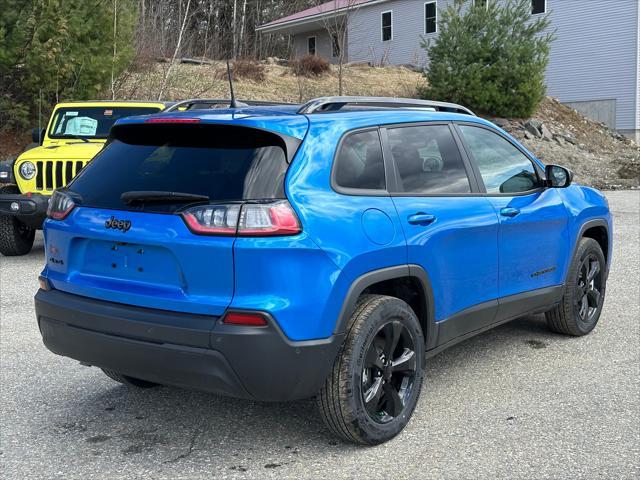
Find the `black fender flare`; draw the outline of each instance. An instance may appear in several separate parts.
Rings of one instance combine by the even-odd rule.
[[[603,253],[605,254],[607,271],[607,277],[609,272],[611,261],[612,240],[610,234],[608,222],[602,218],[597,218],[588,220],[582,224],[573,243],[570,259],[573,261],[580,240],[588,229],[595,227],[603,227],[607,233],[608,247],[608,251]],[[565,285],[567,279],[565,277]],[[569,270],[567,269],[567,275]]]
[[[434,300],[433,292],[430,279],[424,268],[418,265],[413,264],[397,265],[371,271],[364,274],[355,279],[350,286],[342,305],[335,328],[334,334],[340,334],[344,333],[356,303],[363,291],[370,286],[383,281],[406,277],[412,277],[417,279],[421,285],[426,303],[425,307],[426,313],[426,328],[424,332],[427,349],[433,348],[437,339],[437,333],[435,321]]]

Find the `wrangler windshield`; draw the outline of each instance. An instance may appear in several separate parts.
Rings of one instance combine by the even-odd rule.
[[[109,134],[110,129],[115,122],[119,119],[131,116],[152,114],[160,111],[159,107],[136,107],[132,106],[120,107],[85,107],[79,106],[71,108],[60,108],[56,110],[54,116],[49,133],[49,138],[61,139],[68,138],[105,139]]]
[[[82,199],[81,205],[101,208],[139,210],[170,213],[185,206],[185,201],[173,201],[168,194],[166,201],[144,201],[145,192],[176,192],[209,198],[209,202],[228,202],[248,200],[267,200],[284,198],[284,179],[288,165],[283,140],[275,134],[245,127],[201,125],[128,125],[114,128],[113,137],[106,146],[69,186],[70,190],[79,194]],[[134,202],[127,201],[126,192],[135,192],[142,200]]]

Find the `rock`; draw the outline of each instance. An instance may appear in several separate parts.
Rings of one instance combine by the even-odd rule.
[[[511,126],[511,122],[505,119],[501,118],[496,118],[492,119],[493,123],[501,128],[506,130],[507,129]]]
[[[549,129],[548,129],[544,123],[542,123],[540,127],[540,132],[542,136],[542,138],[547,140],[551,140],[553,139],[553,135]]]
[[[525,130],[524,133],[524,137],[529,140],[536,138],[535,136],[531,134],[528,130]]]
[[[539,121],[534,119],[531,119],[526,122],[524,126],[526,130],[527,131],[535,137],[536,137],[540,138],[542,135],[540,129],[541,125],[542,127],[542,122]]]
[[[264,62],[268,65],[276,65],[277,63],[277,58],[275,57],[267,57],[266,61]]]

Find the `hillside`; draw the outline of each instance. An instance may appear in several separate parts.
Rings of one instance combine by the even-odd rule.
[[[546,98],[531,119],[491,119],[514,136],[546,163],[554,163],[566,166],[574,171],[578,182],[606,189],[636,188],[640,186],[640,146],[604,126],[588,119],[551,98]],[[337,94],[337,74],[334,66],[329,73],[316,77],[297,76],[284,62],[271,60],[236,76],[235,89],[238,98],[279,101],[297,103],[314,97]],[[361,64],[344,66],[344,95],[357,95],[415,97],[417,85],[424,81],[421,74],[403,67],[372,67]],[[228,98],[228,86],[225,65],[221,62],[211,62],[203,65],[175,64],[164,98],[168,100],[177,100],[189,98]],[[121,79],[118,96],[124,99],[157,98],[167,64],[154,62],[129,72]],[[28,142],[28,135],[5,135],[0,135],[0,159],[16,153]]]

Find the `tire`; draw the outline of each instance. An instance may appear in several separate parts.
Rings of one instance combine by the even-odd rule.
[[[421,327],[415,314],[408,304],[398,298],[379,295],[364,295],[359,299],[351,318],[346,337],[330,374],[316,398],[316,402],[325,424],[332,433],[345,441],[367,445],[375,445],[388,441],[400,433],[408,423],[416,406],[424,376],[425,342]],[[396,348],[391,348],[395,338]]]
[[[564,294],[560,303],[545,314],[548,326],[553,332],[574,336],[584,336],[594,329],[599,319],[605,298],[606,286],[606,262],[600,245],[594,240],[590,238],[581,238],[569,270]]]
[[[18,256],[25,255],[31,251],[34,242],[35,234],[35,229],[28,227],[13,216],[9,215],[0,215],[0,253],[5,256]],[[2,185],[0,188],[0,195],[7,194],[20,194],[18,187],[14,185]]]
[[[156,387],[160,384],[124,375],[114,371],[106,369],[102,369],[103,373],[115,381],[125,385],[139,388],[146,389]]]

